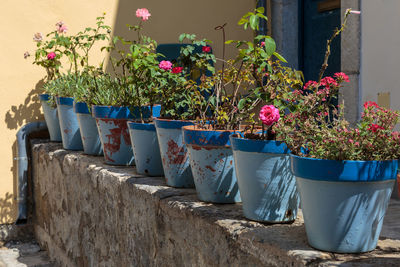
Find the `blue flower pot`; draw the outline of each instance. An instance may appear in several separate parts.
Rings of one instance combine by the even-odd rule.
[[[128,120],[138,120],[140,117],[140,111],[138,107],[124,107],[102,106],[93,106],[92,111],[93,115],[96,119],[97,126],[99,131],[100,139],[103,146],[104,157],[107,164],[116,165],[132,165],[134,162],[134,158],[127,123]],[[150,106],[140,107],[147,118],[151,117]],[[153,117],[159,116],[161,108],[160,104],[153,107]]]
[[[183,141],[182,126],[193,125],[193,122],[176,120],[160,119],[156,119],[155,122],[162,162],[166,182],[169,186],[181,188],[194,188],[194,182],[189,162],[189,157],[186,146]]]
[[[61,142],[62,140],[60,127],[57,109],[56,108],[52,108],[48,102],[50,100],[50,96],[47,94],[39,94],[39,99],[41,103],[45,119],[49,133],[51,142],[52,141]]]
[[[99,136],[95,118],[91,114],[86,103],[82,102],[74,102],[74,110],[77,116],[79,126],[82,140],[84,153],[90,155],[102,155],[103,151],[101,143]]]
[[[229,136],[234,132],[227,131],[199,130],[192,126],[184,126],[182,129],[185,143],[189,152],[190,164],[198,197],[201,201],[217,203],[233,203],[241,201],[240,195],[235,172],[233,155],[230,147]]]
[[[133,150],[135,163],[138,174],[142,174],[150,176],[163,176],[164,172],[163,171],[159,147],[156,131],[154,124],[146,123],[142,123],[128,122],[129,131]]]
[[[308,158],[291,155],[291,171],[296,177],[297,185],[300,196],[305,225],[309,244],[315,248],[326,251],[342,253],[357,253],[370,251],[375,249],[382,226],[383,221],[393,187],[397,172],[398,160],[380,161],[340,161]]]
[[[243,205],[243,213],[246,218],[256,221],[274,223],[291,222],[296,220],[299,203],[299,197],[296,188],[296,180],[290,171],[290,163],[289,150],[285,144],[281,142],[270,140],[254,140],[241,138],[231,135],[230,139],[234,157],[237,178]]]
[[[70,97],[56,97],[57,104],[57,108],[59,116],[60,127],[61,131],[63,148],[70,150],[83,150],[83,146],[81,138],[79,126],[76,114],[73,109],[73,104],[74,100]]]

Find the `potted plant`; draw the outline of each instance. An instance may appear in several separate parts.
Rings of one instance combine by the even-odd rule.
[[[55,53],[54,50],[56,49],[55,42],[52,38],[49,40],[43,40],[43,35],[39,32],[34,34],[33,40],[37,43],[37,48],[35,52],[35,58],[33,64],[43,67],[46,71],[45,83],[46,83],[54,79],[59,73],[59,69],[61,65],[60,59],[60,55]],[[51,141],[62,141],[61,133],[60,128],[58,114],[56,107],[52,98],[45,90],[45,93],[39,95],[39,99],[41,103],[44,115],[48,129]],[[26,59],[31,56],[29,52],[24,52],[24,58]],[[47,35],[47,37],[51,36],[52,37],[56,34],[57,31],[53,31]]]
[[[230,145],[229,136],[239,129],[240,123],[253,115],[251,113],[256,105],[244,105],[245,96],[254,83],[251,72],[250,63],[243,60],[236,62],[233,60],[225,60],[224,51],[222,59],[216,59],[221,61],[221,69],[208,77],[202,76],[200,84],[193,84],[194,87],[198,87],[201,91],[208,90],[209,94],[206,98],[200,94],[193,94],[194,99],[191,102],[195,104],[199,110],[199,116],[194,126],[183,126],[183,132],[184,140],[189,152],[190,164],[198,197],[202,201],[218,203],[232,203],[241,201],[234,166],[234,161]],[[216,27],[216,30],[221,30],[223,37],[225,38],[224,25]],[[205,54],[208,49],[204,49]]]
[[[106,163],[116,165],[130,165],[134,163],[134,158],[127,124],[127,120],[142,121],[148,120],[149,118],[158,116],[160,109],[160,105],[153,105],[156,95],[153,93],[143,96],[141,92],[147,90],[151,90],[151,85],[147,82],[152,82],[151,77],[156,74],[155,72],[158,67],[157,55],[155,52],[156,43],[151,38],[143,36],[140,32],[142,28],[142,23],[148,20],[150,14],[147,9],[137,9],[136,16],[141,19],[139,25],[134,26],[128,25],[129,29],[137,32],[137,40],[133,41],[126,40],[121,37],[114,37],[110,46],[104,47],[107,52],[114,52],[117,56],[111,56],[110,61],[115,73],[115,79],[113,82],[116,86],[111,86],[103,103],[93,106],[93,114],[96,119],[100,134],[100,138],[103,145],[104,155]],[[120,45],[127,47],[125,51]]]
[[[86,82],[84,77],[76,77],[75,74],[70,73],[66,74],[61,74],[55,79],[46,83],[43,88],[52,96],[56,96],[57,109],[59,116],[60,126],[62,138],[63,148],[71,150],[82,150],[82,142],[78,122],[75,114],[73,110],[73,98],[69,96],[71,96],[78,86],[86,86]]]
[[[330,42],[344,29],[347,18],[351,11],[347,10],[345,14],[345,18],[341,28],[336,30],[332,38],[328,42],[326,56],[317,81],[308,81],[303,89],[297,92],[298,110],[284,117],[277,126],[279,135],[286,143],[291,151],[291,169],[296,178],[301,200],[308,242],[312,247],[326,251],[344,253],[356,253],[369,251],[375,249],[381,229],[384,216],[396,176],[400,152],[399,133],[393,130],[399,119],[399,113],[391,110],[380,107],[375,102],[365,102],[361,118],[355,127],[351,127],[344,117],[343,103],[338,106],[332,105],[330,99],[337,97],[341,81],[348,81],[348,77],[343,73],[337,73],[332,77],[322,77],[327,66],[330,48]]]
[[[248,68],[255,85],[248,90],[248,94],[239,101],[239,109],[246,110],[251,110],[253,106],[263,105],[257,118],[253,115],[248,117],[243,121],[246,125],[242,131],[242,135],[231,135],[230,140],[235,162],[236,174],[243,205],[243,213],[246,218],[253,220],[272,223],[291,222],[295,220],[299,203],[295,179],[290,172],[289,161],[289,150],[282,140],[277,139],[275,134],[271,129],[286,112],[293,112],[296,108],[296,102],[289,101],[294,91],[302,87],[302,73],[280,65],[287,62],[275,51],[276,46],[274,40],[269,36],[255,35],[253,42],[234,41],[239,49],[238,61],[244,62],[243,66]],[[257,32],[260,19],[266,19],[263,8],[259,8],[253,12],[247,13],[238,23]],[[261,127],[256,126],[261,123]]]
[[[215,57],[211,52],[210,41],[206,39],[197,40],[195,34],[181,34],[179,38],[180,42],[188,42],[186,45],[181,47],[180,55],[177,61],[172,65],[170,70],[162,70],[163,78],[160,85],[160,103],[162,107],[160,117],[155,119],[155,123],[166,183],[170,186],[177,187],[194,187],[194,183],[187,150],[186,146],[183,141],[182,130],[182,126],[193,125],[195,120],[200,116],[200,110],[195,102],[192,101],[196,94],[199,98],[203,98],[207,93],[205,90],[201,91],[198,87],[194,86],[196,80],[205,75],[213,73],[214,69],[212,64],[215,62]]]
[[[92,115],[91,106],[95,104],[100,104],[102,93],[102,91],[107,91],[106,86],[110,85],[110,81],[111,77],[103,72],[103,63],[101,63],[99,67],[92,66],[89,61],[90,52],[96,42],[110,39],[111,28],[104,24],[105,14],[104,12],[103,16],[97,17],[96,20],[96,28],[87,27],[83,32],[78,32],[79,40],[79,49],[82,51],[80,59],[80,65],[82,66],[82,70],[79,75],[85,78],[86,83],[85,86],[77,87],[73,94],[74,100],[74,110],[76,114],[82,139],[84,153],[91,155],[103,155],[103,149],[100,140],[95,118]]]

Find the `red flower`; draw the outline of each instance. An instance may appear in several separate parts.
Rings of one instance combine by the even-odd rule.
[[[335,77],[339,79],[341,79],[345,81],[345,82],[349,82],[349,78],[346,74],[342,72],[337,72],[339,73],[335,73],[334,76]]]
[[[207,46],[203,46],[202,48],[202,52],[207,53],[211,52],[211,47]]]
[[[375,132],[373,133],[377,132],[378,129],[382,129],[382,130],[385,128],[376,124],[370,124],[370,127],[367,129],[370,131]]]
[[[336,80],[331,77],[327,76],[329,77],[326,77],[322,79],[321,80],[320,85],[324,86],[329,87],[332,85],[334,86],[338,86],[337,82],[336,81]]]
[[[364,109],[368,109],[369,107],[373,107],[380,108],[375,102],[371,101],[366,101],[363,106],[364,106]]]
[[[315,81],[309,80],[311,81],[309,81],[304,85],[304,89],[308,89],[309,87],[313,87],[317,86],[318,83]]]
[[[172,73],[173,73],[177,74],[182,72],[183,68],[184,67],[176,67],[172,68]]]

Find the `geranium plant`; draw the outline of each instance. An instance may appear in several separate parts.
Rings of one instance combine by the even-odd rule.
[[[345,18],[341,28],[337,29],[327,44],[327,50],[322,68],[319,77],[320,81],[310,81],[306,83],[303,89],[294,91],[291,98],[296,102],[297,110],[282,117],[273,128],[279,138],[285,141],[293,154],[307,157],[336,160],[383,160],[396,159],[400,157],[400,144],[399,133],[394,130],[399,120],[399,112],[384,108],[371,101],[364,103],[362,115],[360,120],[355,127],[351,127],[349,122],[344,118],[344,104],[334,105],[332,99],[338,98],[340,86],[344,82],[349,82],[348,76],[342,72],[336,73],[331,77],[322,78],[327,66],[328,59],[330,52],[330,43],[345,27],[348,16],[352,10],[346,10]]]

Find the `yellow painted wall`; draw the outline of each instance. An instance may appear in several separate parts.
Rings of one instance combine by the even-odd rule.
[[[41,92],[41,81],[45,74],[45,70],[31,64],[32,58],[25,60],[22,55],[26,51],[34,52],[35,44],[32,39],[34,32],[46,33],[53,30],[56,22],[62,20],[67,24],[70,33],[74,33],[88,26],[94,26],[96,17],[106,12],[106,23],[112,26],[116,35],[127,36],[131,33],[126,30],[126,23],[134,24],[138,21],[135,16],[135,9],[147,7],[152,15],[145,26],[145,34],[149,35],[159,43],[167,43],[176,42],[180,33],[194,33],[201,37],[206,37],[214,41],[214,53],[220,58],[222,51],[222,38],[219,32],[214,31],[215,26],[227,23],[226,30],[227,39],[249,39],[251,35],[250,31],[244,32],[237,24],[238,19],[246,12],[254,9],[255,1],[249,0],[133,0],[0,0],[0,23],[1,27],[0,42],[0,119],[0,220],[0,224],[15,222],[17,212],[15,199],[16,195],[16,165],[14,161],[16,141],[15,135],[19,128],[30,121],[43,120],[37,95]],[[95,53],[92,57],[94,61],[101,61],[101,53]],[[232,56],[234,49],[227,49],[227,57]]]

